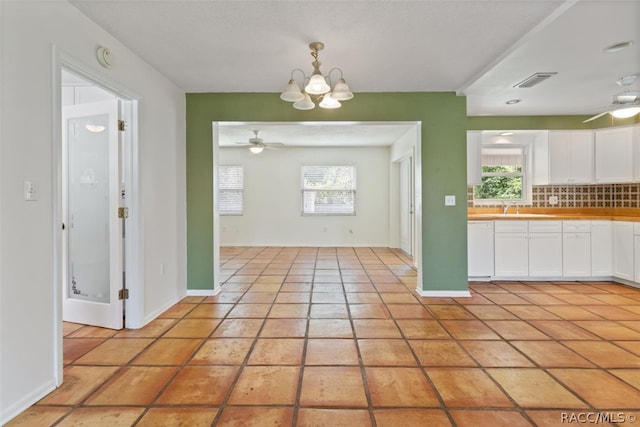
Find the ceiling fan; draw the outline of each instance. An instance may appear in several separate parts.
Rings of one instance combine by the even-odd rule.
[[[262,152],[264,148],[269,148],[275,146],[281,146],[285,144],[277,142],[264,142],[263,139],[258,136],[260,130],[252,130],[255,136],[251,138],[246,142],[236,142],[236,144],[247,146],[252,153],[257,154]]]
[[[625,88],[624,92],[614,95],[612,98],[611,104],[602,112],[583,121],[583,123],[586,123],[596,119],[606,114],[610,114],[614,117],[619,118],[628,118],[640,113],[640,91],[633,91],[629,90],[630,85],[633,84],[638,76],[636,75],[630,75],[628,76],[622,77],[616,81],[618,85]]]

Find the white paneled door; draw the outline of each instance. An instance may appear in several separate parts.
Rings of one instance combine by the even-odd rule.
[[[123,288],[123,220],[118,216],[121,199],[121,146],[119,127],[119,101],[115,99],[97,103],[73,105],[63,108],[63,237],[63,319],[67,321],[115,329],[123,328],[123,303],[118,294]]]

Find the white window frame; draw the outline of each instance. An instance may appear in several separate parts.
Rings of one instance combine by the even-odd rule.
[[[244,215],[244,167],[241,165],[218,165],[218,207],[219,215],[224,216],[240,216]],[[239,172],[239,183],[226,183],[223,177],[223,170],[234,169]],[[223,194],[225,192],[240,194],[240,200],[239,204],[229,204],[228,208],[223,195]],[[239,205],[239,209],[231,209],[234,207]]]
[[[303,165],[300,170],[301,184],[301,214],[304,216],[356,216],[357,171],[355,165]],[[352,193],[351,198],[353,202],[352,210],[347,212],[335,211],[316,212],[310,210],[306,196],[308,193],[320,191],[325,192],[348,192]],[[323,168],[349,168],[352,172],[352,177],[350,182],[343,186],[311,187],[305,184],[305,179],[307,172],[313,169],[320,169]]]
[[[533,176],[531,148],[530,144],[482,144],[479,159],[479,165],[481,173],[481,178],[487,176],[522,176],[522,197],[517,199],[477,199],[475,189],[479,184],[473,186],[473,204],[478,206],[487,205],[499,205],[507,203],[514,203],[520,205],[531,204],[532,200],[532,186]],[[500,146],[507,148],[517,148],[521,149],[523,158],[522,163],[522,173],[503,174],[497,173],[488,173],[482,172],[483,162],[482,149],[489,148],[500,148]]]

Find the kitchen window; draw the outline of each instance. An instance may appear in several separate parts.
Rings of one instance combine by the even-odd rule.
[[[356,166],[302,166],[301,170],[302,192],[302,215],[355,215],[356,175]]]
[[[218,187],[218,193],[219,201],[218,206],[220,215],[243,215],[244,205],[244,179],[243,166],[219,166],[218,171],[219,184]]]
[[[527,146],[483,146],[481,153],[481,184],[474,186],[474,204],[484,204],[519,203],[523,204],[530,203],[531,186],[528,174],[530,169],[527,162]]]

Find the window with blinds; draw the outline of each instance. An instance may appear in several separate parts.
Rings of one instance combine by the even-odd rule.
[[[244,182],[243,166],[219,166],[218,171],[218,198],[219,196],[218,206],[220,215],[243,215],[243,204]]]
[[[355,215],[356,179],[356,166],[302,166],[301,170],[302,188],[302,215]]]
[[[526,151],[524,146],[496,146],[494,147],[483,147],[481,153],[481,184],[474,187],[474,202],[496,203],[505,202],[527,202],[527,184]]]

